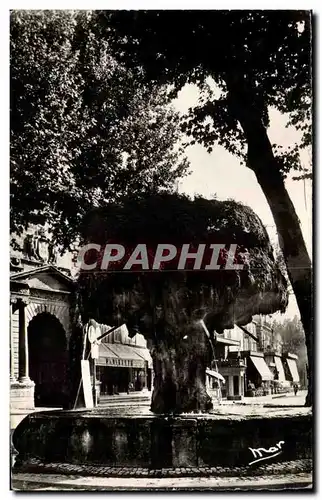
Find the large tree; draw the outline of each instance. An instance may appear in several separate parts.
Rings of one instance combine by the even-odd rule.
[[[190,110],[184,125],[185,132],[211,151],[214,144],[218,143],[237,156],[254,172],[270,207],[278,231],[279,241],[286,265],[289,278],[295,294],[305,332],[309,362],[312,363],[312,281],[311,262],[306,248],[298,218],[284,182],[287,173],[291,168],[301,170],[299,148],[308,146],[311,141],[311,41],[312,37],[311,16],[309,12],[296,11],[130,11],[108,12],[98,12],[100,36],[112,35],[114,55],[130,68],[136,68],[146,80],[160,85],[171,84],[173,97],[187,82],[200,86],[201,98],[199,105]],[[303,133],[301,142],[292,149],[284,151],[280,145],[272,144],[267,134],[270,106],[283,113],[288,113],[290,123]],[[311,404],[311,391],[309,390],[307,404]],[[209,77],[214,84],[215,90],[209,83]]]
[[[284,312],[288,302],[286,282],[274,258],[273,251],[265,228],[255,213],[248,207],[233,201],[206,200],[198,197],[193,201],[184,196],[164,194],[136,199],[129,199],[121,204],[109,204],[103,209],[94,210],[86,216],[83,226],[83,237],[86,242],[100,245],[101,251],[99,257],[96,250],[88,252],[85,257],[86,264],[97,263],[94,270],[81,271],[78,280],[78,310],[84,323],[93,318],[100,323],[115,325],[126,323],[131,337],[138,331],[146,337],[153,360],[154,374],[154,389],[150,408],[156,413],[179,413],[210,410],[212,404],[205,387],[206,368],[210,366],[215,352],[215,332],[221,333],[237,324],[247,325],[255,314],[269,314],[279,310]],[[204,266],[211,263],[212,252],[204,251],[201,266],[194,268],[194,261],[189,260],[182,270],[177,269],[183,243],[190,243],[189,252],[196,252],[199,244],[212,245],[217,243],[223,247],[216,259],[219,267],[205,270]],[[106,243],[124,244],[126,251],[122,260],[105,270],[100,267]],[[159,243],[174,244],[179,251],[173,261],[163,262],[159,270],[153,271],[152,264]],[[146,244],[149,266],[133,265],[130,272],[122,269],[137,244]],[[226,268],[230,244],[238,247],[234,263],[239,265],[239,269]],[[82,336],[80,330],[74,332],[74,341],[80,351]],[[205,333],[200,320],[204,321],[208,329],[209,335]],[[136,256],[140,261],[145,253],[143,249],[141,254]]]
[[[178,116],[170,106],[164,106],[164,91],[144,84],[131,72],[111,58],[108,40],[98,39],[93,30],[93,13],[84,11],[48,11],[12,11],[11,16],[10,50],[11,116],[11,231],[19,234],[30,224],[46,225],[63,250],[77,239],[79,221],[89,209],[126,196],[130,193],[139,196],[143,193],[174,189],[177,178],[187,173],[188,162],[176,144],[179,136]]]

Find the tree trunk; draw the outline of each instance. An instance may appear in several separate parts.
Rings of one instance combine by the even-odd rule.
[[[313,352],[312,291],[312,279],[311,262],[305,244],[298,219],[292,202],[289,196],[282,180],[279,182],[273,182],[260,174],[257,174],[258,181],[263,191],[270,206],[278,232],[279,241],[283,254],[289,277],[298,305],[305,334],[309,369],[308,372],[308,393],[306,401],[307,406],[312,406],[312,374]]]
[[[248,165],[254,172],[270,207],[278,233],[279,242],[284,258],[289,278],[292,285],[300,313],[303,326],[305,332],[307,352],[309,366],[308,373],[308,395],[306,401],[307,406],[312,406],[312,365],[313,359],[312,354],[313,350],[312,307],[312,276],[311,263],[302,234],[299,220],[296,214],[294,206],[285,187],[284,181],[277,161],[274,156],[269,138],[260,113],[253,104],[249,93],[245,92],[242,84],[236,85],[236,81],[232,82],[228,79],[227,83],[231,96],[230,101],[234,115],[239,121],[244,131],[248,147]]]
[[[151,409],[154,413],[161,414],[193,412],[206,412],[212,409],[212,404],[211,399],[206,392],[205,381],[206,376],[205,371],[210,362],[209,342],[200,328],[197,333],[195,328],[191,335],[184,336],[185,338],[177,339],[173,337],[162,340],[151,350],[153,360],[154,378],[154,388],[152,396]]]

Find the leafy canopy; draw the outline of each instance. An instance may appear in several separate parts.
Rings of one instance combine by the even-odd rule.
[[[102,11],[97,14],[102,37],[108,33],[113,41],[114,55],[129,67],[138,69],[148,81],[172,85],[172,97],[187,83],[197,84],[201,91],[200,103],[190,110],[184,121],[183,130],[195,141],[205,145],[210,153],[215,141],[246,162],[246,138],[239,123],[236,107],[241,104],[247,109],[248,116],[255,115],[266,128],[269,124],[269,106],[289,116],[289,125],[294,125],[302,134],[300,145],[284,150],[278,145],[272,145],[283,177],[291,168],[301,170],[299,151],[311,144],[311,61],[311,16],[309,11],[123,11],[114,12]]]
[[[177,145],[179,134],[178,117],[170,106],[164,106],[164,89],[154,89],[138,80],[135,74],[124,67],[111,56],[108,39],[103,40],[96,35],[93,13],[85,11],[12,11],[11,16],[10,60],[11,67],[11,230],[19,235],[29,224],[47,225],[55,241],[65,249],[77,238],[79,221],[90,208],[120,199],[130,193],[139,196],[143,193],[173,189],[176,179],[187,173],[188,163]]]

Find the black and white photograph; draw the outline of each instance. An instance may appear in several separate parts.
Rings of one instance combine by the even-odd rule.
[[[121,9],[114,9],[8,9],[9,24],[10,174],[10,306],[7,356],[10,360],[10,474],[7,489],[22,492],[269,492],[313,492],[315,391],[317,386],[314,333],[313,250],[314,133],[315,13],[307,9],[255,10],[189,9]]]

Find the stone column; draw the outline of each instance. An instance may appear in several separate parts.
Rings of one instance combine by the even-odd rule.
[[[153,367],[151,367],[151,394],[153,393],[154,385],[154,374]]]
[[[239,376],[239,395],[242,396],[243,396],[243,376],[241,373]]]
[[[19,317],[19,382],[23,383],[27,383],[31,382],[29,375],[29,357],[28,340],[26,324],[25,312],[25,308],[28,303],[28,299],[20,299],[18,303]]]
[[[18,309],[19,313],[19,376],[18,381],[11,382],[10,401],[11,411],[14,415],[16,410],[30,410],[34,409],[34,390],[35,386],[34,382],[29,379],[29,369],[28,342],[25,315],[25,308],[28,303],[28,298],[22,297],[12,299],[15,304],[15,309]]]
[[[11,384],[16,382],[16,378],[14,372],[14,348],[13,335],[13,331],[12,312],[13,314],[12,307],[12,303],[10,300],[10,380]]]
[[[146,391],[148,390],[147,383],[147,363],[148,365],[147,361],[144,361],[144,390]]]
[[[233,377],[233,376],[230,375],[228,378],[228,395],[229,397],[233,397],[234,395]]]

